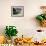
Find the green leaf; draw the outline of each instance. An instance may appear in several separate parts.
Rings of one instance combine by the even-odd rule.
[[[44,18],[40,15],[39,15],[35,18],[40,21],[44,20]]]
[[[5,31],[6,36],[10,37],[15,36],[16,36],[16,35],[18,32],[16,28],[15,26],[11,26],[7,26],[6,31],[5,29],[6,33]],[[15,27],[15,29],[13,28],[14,27]]]
[[[46,20],[46,15],[44,16],[45,18]]]

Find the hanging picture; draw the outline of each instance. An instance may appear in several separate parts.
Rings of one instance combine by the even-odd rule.
[[[11,9],[11,16],[14,17],[23,17],[24,15],[24,6],[12,6]]]

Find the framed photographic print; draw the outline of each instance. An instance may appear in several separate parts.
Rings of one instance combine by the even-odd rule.
[[[24,17],[24,6],[11,6],[11,16],[14,17]]]

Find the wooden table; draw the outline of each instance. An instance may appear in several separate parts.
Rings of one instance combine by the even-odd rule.
[[[37,45],[33,44],[29,44],[25,43],[22,45],[17,44],[19,45],[14,45],[17,46],[46,46],[46,44]]]

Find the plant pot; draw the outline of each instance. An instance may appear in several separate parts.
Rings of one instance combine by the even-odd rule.
[[[12,36],[12,38],[11,39],[13,44],[14,44],[14,40],[18,37],[16,36]]]
[[[44,21],[41,21],[41,25],[42,27],[46,27],[46,20],[42,20]]]

